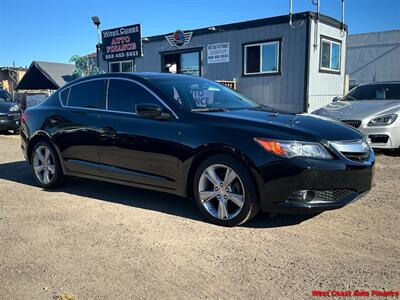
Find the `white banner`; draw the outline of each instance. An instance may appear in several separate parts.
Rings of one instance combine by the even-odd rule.
[[[31,108],[29,107],[35,106],[45,101],[47,97],[47,95],[45,94],[37,94],[33,95],[26,95],[26,108]]]
[[[219,63],[229,62],[230,50],[229,42],[224,42],[226,43],[220,43],[207,45],[207,60],[208,64]]]

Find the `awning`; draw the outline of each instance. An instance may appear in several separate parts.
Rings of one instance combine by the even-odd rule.
[[[68,64],[47,62],[33,61],[25,74],[20,81],[16,87],[16,89],[37,90],[46,90],[44,89],[56,90],[70,81],[76,79],[76,76],[72,74],[75,68],[74,64]]]

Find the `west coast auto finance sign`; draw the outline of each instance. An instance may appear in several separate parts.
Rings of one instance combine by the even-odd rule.
[[[105,30],[101,32],[102,34],[103,56],[105,61],[115,61],[130,60],[138,56],[142,56],[141,33],[140,24],[128,26]]]

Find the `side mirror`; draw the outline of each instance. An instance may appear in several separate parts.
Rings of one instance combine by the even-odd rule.
[[[136,114],[144,118],[152,119],[156,119],[161,120],[168,119],[172,116],[168,113],[164,113],[162,107],[156,104],[138,104],[135,106]]]
[[[332,101],[332,102],[336,102],[340,100],[341,98],[337,96],[333,98]]]

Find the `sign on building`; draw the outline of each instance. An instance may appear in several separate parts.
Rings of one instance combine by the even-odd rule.
[[[230,49],[229,42],[224,42],[226,43],[220,43],[207,45],[207,60],[208,64],[219,63],[229,62],[230,57]]]
[[[237,90],[237,82],[235,80],[231,81],[225,80],[215,80],[219,83],[224,85],[225,86],[234,90]]]
[[[104,60],[109,61],[117,61],[130,60],[138,56],[142,56],[141,29],[140,24],[110,29],[102,31],[102,38],[103,52]]]
[[[193,32],[185,32],[181,30],[177,30],[171,35],[169,35],[165,37],[171,46],[181,47],[190,43],[190,42]]]

